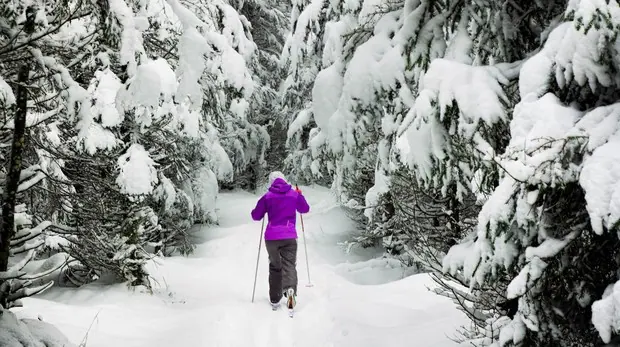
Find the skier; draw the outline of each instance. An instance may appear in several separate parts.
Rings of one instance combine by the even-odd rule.
[[[252,219],[259,222],[267,213],[268,221],[264,237],[269,260],[269,295],[273,310],[277,309],[283,296],[287,297],[287,306],[289,310],[293,309],[296,303],[297,284],[298,284],[296,267],[297,247],[296,212],[303,213],[309,212],[310,208],[304,196],[299,188],[293,189],[280,171],[273,171],[269,177],[270,186],[268,190],[258,201],[256,206],[251,212]]]

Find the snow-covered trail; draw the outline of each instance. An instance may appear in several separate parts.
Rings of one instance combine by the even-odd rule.
[[[220,226],[200,229],[197,234],[200,244],[191,257],[173,257],[164,259],[150,270],[158,282],[154,295],[128,291],[125,286],[93,284],[77,289],[60,288],[52,290],[40,297],[25,300],[25,308],[17,311],[19,316],[35,317],[41,312],[43,319],[58,326],[73,341],[79,344],[92,322],[87,347],[121,346],[125,347],[192,346],[335,346],[339,347],[388,346],[448,347],[457,345],[448,339],[465,320],[450,301],[429,292],[425,286],[433,286],[427,275],[409,276],[401,280],[403,269],[387,261],[365,261],[364,255],[345,256],[334,244],[352,224],[332,202],[326,189],[305,188],[304,192],[311,205],[311,212],[304,216],[312,287],[308,287],[303,241],[300,234],[298,260],[299,293],[295,319],[289,318],[285,309],[275,312],[271,311],[268,300],[267,273],[267,258],[263,243],[261,253],[255,302],[250,303],[261,223],[251,221],[249,214],[257,199],[256,195],[240,192],[222,194],[218,202]]]

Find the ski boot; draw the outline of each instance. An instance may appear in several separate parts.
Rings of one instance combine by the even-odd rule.
[[[287,307],[289,311],[289,317],[293,317],[294,310],[296,303],[296,296],[295,292],[293,288],[288,288],[286,292],[287,302]]]

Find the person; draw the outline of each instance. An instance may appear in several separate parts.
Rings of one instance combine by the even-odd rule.
[[[260,221],[267,213],[268,221],[265,231],[264,238],[269,260],[269,295],[273,310],[277,309],[283,296],[287,298],[287,306],[290,310],[295,307],[298,281],[296,267],[297,249],[296,212],[309,213],[310,207],[299,188],[293,189],[284,176],[280,171],[274,171],[269,176],[270,188],[258,201],[251,213],[253,220]]]

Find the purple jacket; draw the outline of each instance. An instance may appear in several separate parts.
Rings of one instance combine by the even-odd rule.
[[[256,221],[261,220],[266,213],[268,216],[268,221],[265,233],[265,240],[292,239],[297,238],[296,225],[296,212],[303,213],[309,212],[310,208],[304,196],[293,189],[290,184],[286,183],[283,179],[279,178],[274,180],[267,193],[262,196],[258,201],[256,206],[251,212],[252,219]]]

